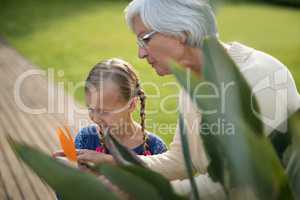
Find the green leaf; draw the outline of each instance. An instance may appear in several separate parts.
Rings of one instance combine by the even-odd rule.
[[[150,184],[145,181],[141,178],[123,169],[113,166],[103,164],[103,165],[100,166],[100,172],[114,184],[118,186],[122,191],[126,192],[131,195],[134,199],[153,200],[157,200],[161,199],[161,198],[158,191]]]
[[[287,168],[287,173],[289,176],[290,183],[293,189],[293,191],[297,200],[298,199],[300,198],[300,180],[300,155],[299,148],[298,150],[293,152],[291,155]]]
[[[13,149],[17,156],[21,158],[31,169],[51,187],[57,192],[59,193],[63,200],[79,200],[83,199],[96,200],[102,199],[113,200],[119,199],[105,187],[95,176],[85,173],[81,172],[78,170],[67,166],[54,160],[54,159],[47,155],[35,149],[24,144],[18,143],[10,138],[8,138],[10,145]]]
[[[225,93],[224,99],[229,99],[231,100],[226,102],[227,114],[232,121],[236,121],[241,124],[244,119],[244,123],[250,126],[256,134],[263,135],[264,131],[263,124],[261,120],[257,117],[253,111],[254,109],[258,114],[260,111],[257,101],[255,97],[251,98],[252,96],[252,92],[250,87],[246,80],[241,73],[239,69],[232,59],[228,55],[225,49],[222,45],[217,39],[210,37],[205,40],[203,49],[204,55],[204,66],[205,66],[203,71],[205,79],[206,80],[212,83],[221,91],[221,86],[229,86],[230,89]],[[234,108],[234,113],[233,111],[229,108]]]
[[[132,165],[137,165],[142,167],[146,167],[145,163],[131,150],[118,142],[109,132],[108,128],[106,131],[106,133],[104,138],[105,140],[105,144],[106,144],[109,151],[114,158],[118,164],[125,166]]]
[[[179,130],[181,138],[182,146],[183,153],[184,157],[185,164],[191,186],[192,193],[193,197],[193,199],[199,200],[199,194],[196,183],[195,183],[193,171],[189,149],[189,145],[187,137],[187,130],[185,125],[184,120],[181,113],[179,115]]]
[[[289,124],[289,130],[291,131],[292,139],[292,144],[290,154],[289,161],[287,165],[286,171],[289,177],[290,183],[293,189],[296,199],[300,199],[300,110],[297,111],[299,112],[297,112],[290,117]]]
[[[208,99],[210,100],[204,99],[199,98],[198,94],[205,95],[212,95],[214,91],[212,90],[204,84],[201,87],[201,83],[204,83],[197,75],[188,69],[186,70],[175,63],[173,63],[171,68],[172,72],[182,87],[188,92],[192,99],[200,109],[200,110],[205,109],[209,110],[218,109],[219,103],[217,99]],[[208,170],[210,176],[214,181],[224,183],[223,178],[224,161],[223,158],[221,144],[216,139],[214,135],[210,135],[206,136],[206,134],[201,134],[204,144],[206,148],[206,153],[212,158],[209,165]],[[211,116],[207,115],[201,120],[204,120]]]
[[[207,82],[200,81],[198,77],[194,73],[187,74],[185,70],[177,66],[171,68],[175,76],[180,83],[187,91],[202,113],[201,138],[202,136],[206,151],[211,161],[208,169],[211,177],[223,184],[228,192],[233,188],[240,190],[249,189],[255,193],[260,199],[268,198],[272,194],[271,198],[286,197],[292,200],[292,195],[287,178],[270,142],[267,140],[263,133],[262,122],[252,114],[250,96],[251,98],[251,89],[243,77],[234,63],[216,38],[211,37],[204,40],[204,77]],[[205,83],[213,84],[219,91],[222,83],[227,84],[232,81],[235,83],[226,99],[231,101],[226,106],[227,112],[220,112],[221,108],[223,103],[221,98],[210,99],[204,98],[198,98],[202,95],[213,94],[214,91],[208,87],[204,87]],[[233,129],[233,134],[228,134],[228,128],[215,133],[210,129],[206,130],[205,126],[212,127],[220,121],[232,125],[229,130]],[[210,109],[215,109],[219,112],[213,113],[206,113]],[[257,102],[254,97],[254,109],[258,110]]]
[[[145,181],[152,185],[152,186],[156,188],[156,189],[160,194],[162,198],[162,199],[169,200],[183,200],[188,198],[181,196],[180,196],[175,193],[169,181],[161,175],[154,171],[136,166],[127,166],[121,168],[141,178]]]

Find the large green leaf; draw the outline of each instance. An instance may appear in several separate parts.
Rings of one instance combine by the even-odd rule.
[[[147,200],[157,200],[161,199],[160,195],[157,189],[143,179],[136,175],[123,169],[114,166],[106,165],[101,165],[100,168],[100,172],[114,184],[116,185],[122,190],[126,192],[131,195],[134,199]]]
[[[105,142],[110,152],[118,164],[127,166],[130,165],[137,165],[142,167],[146,167],[145,163],[131,150],[120,143],[110,134],[108,129],[107,128],[106,133],[104,138],[105,140]]]
[[[300,110],[297,112],[290,118],[289,123],[289,131],[291,132],[292,138],[292,147],[291,145],[289,160],[287,166],[286,171],[289,177],[290,182],[297,200],[298,199],[300,199]]]
[[[162,199],[169,200],[183,200],[188,198],[181,196],[180,196],[176,194],[175,193],[169,181],[161,175],[156,172],[152,171],[148,169],[143,168],[136,166],[126,166],[121,168],[129,172],[138,176],[150,184],[158,190],[162,198]]]
[[[19,157],[41,178],[59,194],[65,200],[80,200],[84,199],[95,200],[103,199],[112,200],[117,200],[118,198],[112,193],[98,180],[96,176],[81,172],[78,170],[67,166],[54,160],[54,159],[47,155],[24,144],[15,142],[10,138],[8,138],[10,145],[13,149],[18,157]]]
[[[209,110],[219,109],[219,103],[217,99],[213,98],[208,100],[206,99],[201,99],[197,97],[197,93],[201,93],[201,96],[208,96],[213,95],[214,91],[210,88],[208,84],[206,85],[203,80],[202,82],[198,76],[189,70],[186,70],[179,66],[175,63],[173,63],[171,69],[177,80],[181,85],[190,95],[199,107]],[[202,134],[201,137],[205,137],[204,142],[206,149],[207,154],[212,158],[208,167],[208,171],[212,179],[219,182],[224,183],[223,176],[224,178],[224,161],[222,153],[223,151],[220,144],[217,144],[218,140],[216,140],[214,135],[204,136],[207,134]],[[201,83],[204,83],[202,87]],[[209,115],[205,116],[209,118]]]
[[[182,114],[180,112],[179,117],[179,130],[181,138],[182,147],[184,158],[186,168],[191,186],[192,191],[193,199],[200,200],[198,191],[197,186],[194,179],[193,169],[190,155],[188,139],[187,138],[187,131]]]
[[[228,154],[229,165],[234,171],[233,177],[240,183],[244,182],[244,178],[246,184],[250,182],[259,196],[263,198],[268,196],[272,191],[275,198],[284,195],[288,195],[285,197],[292,197],[286,177],[278,159],[277,158],[269,141],[264,137],[263,123],[255,115],[253,111],[259,112],[259,107],[256,98],[252,94],[251,89],[237,66],[227,53],[225,49],[216,38],[208,38],[204,43],[204,75],[205,79],[217,85],[226,84],[233,82],[234,86],[230,88],[230,92],[224,98],[231,100],[226,104],[227,110],[224,114],[224,119],[233,123],[237,130],[234,137],[225,137],[220,141]],[[269,160],[263,166],[260,162]],[[239,151],[237,154],[237,148]],[[214,76],[209,75],[214,74]]]
[[[230,101],[226,106],[227,112],[205,113],[202,117],[202,126],[201,135],[208,154],[211,160],[209,170],[210,175],[216,180],[220,181],[226,188],[228,192],[233,188],[250,189],[261,199],[269,198],[274,199],[284,196],[291,199],[292,195],[286,177],[278,159],[269,141],[263,135],[262,123],[254,116],[250,104],[251,90],[247,83],[234,63],[216,38],[211,37],[204,40],[204,58],[205,62],[204,71],[204,77],[206,81],[219,89],[221,84],[226,84],[232,81],[235,83],[226,97]],[[172,70],[177,79],[192,97],[201,111],[206,111],[215,107],[219,112],[223,102],[221,98],[210,99],[206,98],[199,98],[200,95],[214,94],[210,87],[203,87],[204,83],[193,73],[187,74],[185,70],[175,65]],[[218,134],[202,129],[206,126],[211,127],[219,122],[220,119],[224,123],[231,124],[230,128],[234,128],[234,134],[228,134],[227,130],[221,130]],[[258,106],[254,98],[254,107],[257,112]]]
[[[226,101],[226,114],[232,121],[236,121],[238,123],[244,123],[250,126],[256,134],[263,135],[264,131],[262,121],[257,117],[253,111],[254,109],[258,114],[260,111],[257,101],[255,97],[251,98],[252,96],[252,92],[249,85],[237,66],[234,62],[228,55],[225,49],[217,39],[209,38],[205,40],[203,49],[204,55],[204,66],[205,66],[203,71],[205,79],[206,80],[212,83],[222,92],[222,86],[227,86],[230,88],[229,92],[224,94],[227,95],[223,97],[225,100],[230,99],[230,101]],[[234,112],[229,109],[234,107]],[[222,103],[221,108],[225,105]]]

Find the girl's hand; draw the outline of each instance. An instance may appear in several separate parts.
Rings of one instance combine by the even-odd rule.
[[[63,150],[60,149],[60,150],[55,151],[51,154],[53,158],[60,157],[66,157],[66,155],[65,155]],[[76,152],[78,156],[78,152],[82,149],[76,149]]]
[[[63,151],[64,150],[59,150],[54,152],[53,151],[52,156],[53,158],[60,157],[65,157],[65,155]]]
[[[95,165],[104,163],[109,164],[115,165],[116,164],[112,156],[107,154],[97,152],[93,150],[83,149],[82,149],[78,151],[77,154],[78,163],[91,163],[95,164]]]

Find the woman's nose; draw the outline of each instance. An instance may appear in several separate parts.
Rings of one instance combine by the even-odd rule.
[[[139,47],[138,52],[138,57],[141,59],[145,58],[145,56],[146,58],[148,54],[146,49],[141,47]]]

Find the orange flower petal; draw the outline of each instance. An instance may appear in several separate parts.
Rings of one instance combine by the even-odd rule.
[[[65,132],[66,132],[69,139],[73,141],[71,134],[70,128],[66,125],[64,125]]]
[[[67,158],[72,161],[77,161],[77,156],[74,142],[72,137],[71,136],[70,131],[69,133],[67,129],[67,136],[61,128],[57,128],[57,134],[59,138],[61,146]]]

